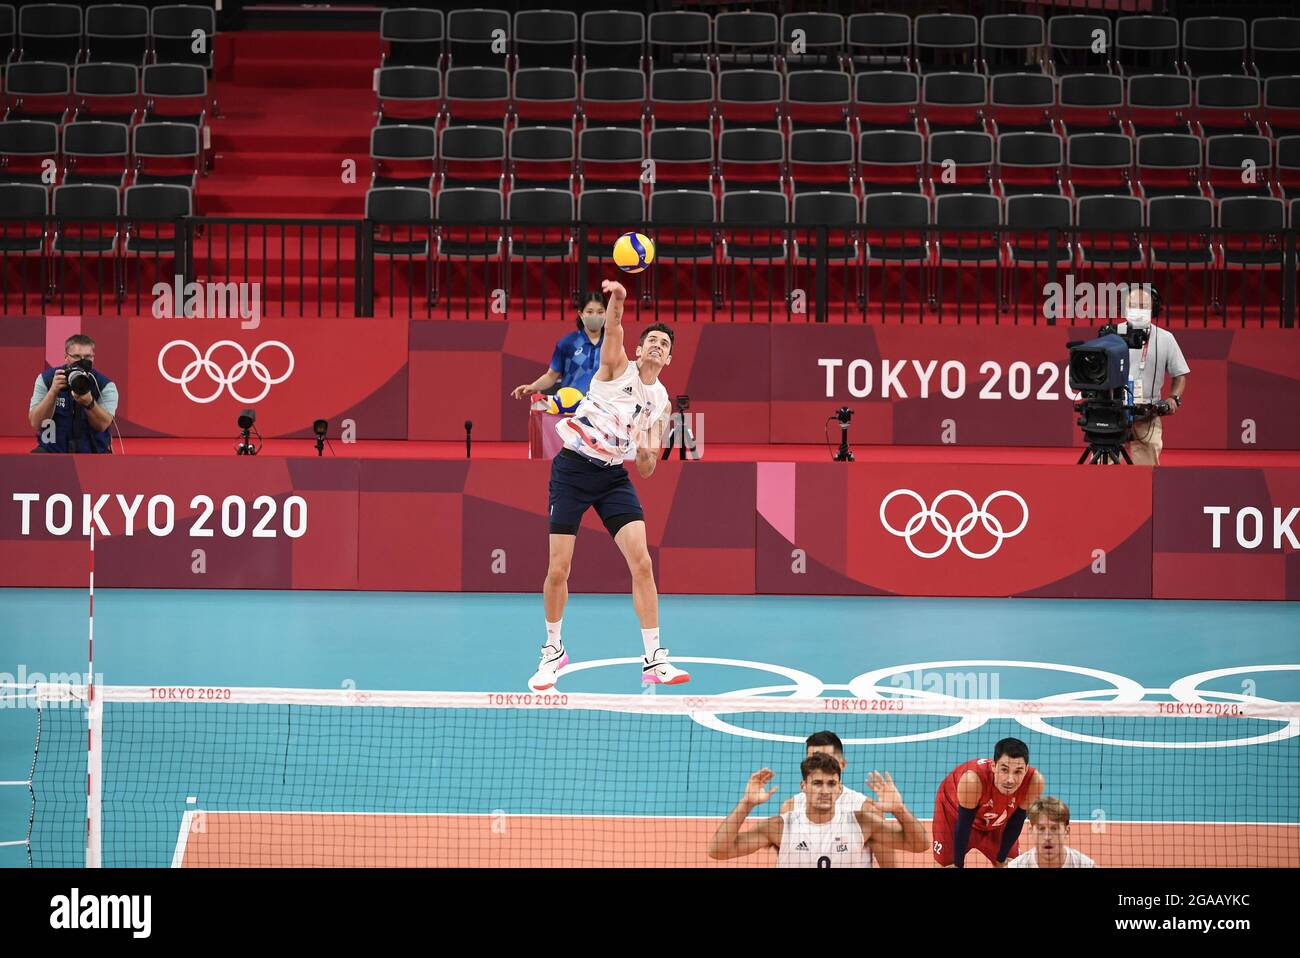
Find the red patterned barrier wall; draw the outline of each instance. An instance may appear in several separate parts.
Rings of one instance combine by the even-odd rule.
[[[647,534],[664,593],[886,594],[1126,598],[1225,598],[1300,599],[1300,469],[1109,469],[1101,496],[1095,470],[1072,466],[720,463],[665,461],[649,481],[633,477],[647,514]],[[86,537],[96,528],[99,584],[110,587],[331,589],[536,592],[547,562],[545,509],[549,463],[522,461],[438,461],[284,458],[0,456],[0,587],[85,586]],[[625,562],[593,514],[586,516],[570,580],[574,592],[624,592],[630,584]]]
[[[772,442],[821,442],[825,417],[839,404],[854,407],[853,438],[858,443],[1069,446],[1079,441],[1066,383],[1067,343],[1095,337],[1094,328],[954,326],[906,327],[842,326],[772,326]],[[1300,351],[1290,330],[1179,329],[1175,334],[1191,369],[1185,407],[1166,423],[1166,445],[1201,449],[1300,449],[1300,369]]]
[[[99,584],[117,587],[335,589],[538,592],[547,567],[547,461],[455,461],[9,456],[0,458],[0,586],[82,586],[88,530],[96,527]],[[668,462],[649,480],[633,478],[647,513],[647,532],[661,590],[667,593],[750,593],[1133,597],[1151,596],[1151,470],[1110,469],[1105,500],[1097,498],[1096,471],[1069,466],[955,466]],[[631,584],[625,562],[593,513],[586,516],[570,579],[574,591],[624,592]],[[1196,595],[1234,595],[1232,582],[1217,585],[1211,568],[1192,589]],[[1173,470],[1161,475],[1193,475],[1199,470]]]
[[[476,440],[525,441],[528,406],[507,394],[545,371],[557,339],[573,329],[566,323],[443,322],[383,320],[264,320],[257,330],[242,330],[237,320],[0,318],[0,435],[30,435],[25,415],[34,377],[48,361],[60,361],[64,336],[81,328],[98,339],[96,365],[119,383],[122,397],[118,420],[124,436],[229,436],[240,409],[252,405],[265,436],[307,435],[315,418],[329,419],[333,434],[349,419],[358,439],[460,439],[470,418]],[[661,377],[670,395],[690,395],[692,412],[704,416],[705,440],[722,443],[823,442],[827,416],[844,403],[855,408],[854,443],[1055,446],[1077,445],[1078,433],[1065,386],[1066,342],[1092,337],[1092,328],[699,324],[678,324],[673,360]],[[1293,330],[1181,329],[1176,334],[1192,369],[1184,408],[1166,424],[1166,445],[1177,448],[1300,449],[1300,353]],[[643,324],[629,309],[629,353]]]
[[[1108,470],[1105,501],[1099,500],[1096,470],[1065,466],[919,465],[897,464],[845,468],[839,464],[758,464],[757,591],[780,594],[868,594],[1067,597],[1148,597],[1151,592],[1151,469]]]
[[[1161,598],[1228,597],[1246,599],[1300,599],[1300,469],[1271,468],[1249,469],[1196,469],[1158,470],[1155,477],[1155,511],[1153,556],[1154,594]]]
[[[0,456],[0,586],[84,586],[88,530],[97,529],[97,582],[106,587],[332,589],[539,592],[547,567],[547,462],[287,459],[275,458]],[[634,479],[647,514],[647,535],[663,592],[745,594],[754,592],[754,463],[662,463],[651,480]],[[631,587],[626,563],[594,514],[587,514],[571,574],[574,592],[621,592]]]

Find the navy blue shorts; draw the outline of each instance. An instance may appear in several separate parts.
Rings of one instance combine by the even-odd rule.
[[[585,511],[593,505],[610,534],[614,535],[629,522],[644,520],[644,513],[628,473],[622,465],[601,466],[566,448],[553,459],[549,491],[549,512],[550,534],[576,535]]]

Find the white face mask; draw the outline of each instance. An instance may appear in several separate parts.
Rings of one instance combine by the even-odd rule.
[[[1143,308],[1129,307],[1126,311],[1125,318],[1130,327],[1137,329],[1146,329],[1151,327],[1151,310],[1148,308]]]

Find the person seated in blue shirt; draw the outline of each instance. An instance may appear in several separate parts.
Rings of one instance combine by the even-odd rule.
[[[517,386],[511,393],[512,398],[519,399],[538,393],[552,394],[561,387],[574,387],[585,395],[592,379],[600,365],[600,356],[604,333],[605,301],[599,292],[589,292],[582,298],[577,323],[577,329],[558,340],[548,370],[531,383]]]

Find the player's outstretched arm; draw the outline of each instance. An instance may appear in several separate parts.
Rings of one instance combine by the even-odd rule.
[[[604,337],[601,348],[600,367],[594,378],[604,381],[613,380],[623,373],[628,363],[624,347],[624,333],[621,321],[627,292],[623,284],[605,279],[602,283],[602,291],[609,296],[605,316]]]
[[[915,853],[923,852],[928,848],[929,840],[924,824],[915,818],[905,804],[889,773],[874,771],[867,778],[867,785],[874,794],[875,802],[865,802],[857,814],[865,839],[875,847],[902,850]],[[885,818],[886,813],[895,816],[892,821]]]
[[[763,769],[751,775],[741,800],[721,823],[709,843],[707,851],[710,858],[717,860],[727,860],[746,856],[767,847],[779,847],[783,820],[778,816],[772,816],[748,828],[743,827],[746,819],[753,808],[767,801],[776,790],[771,785],[773,774],[770,769]]]

